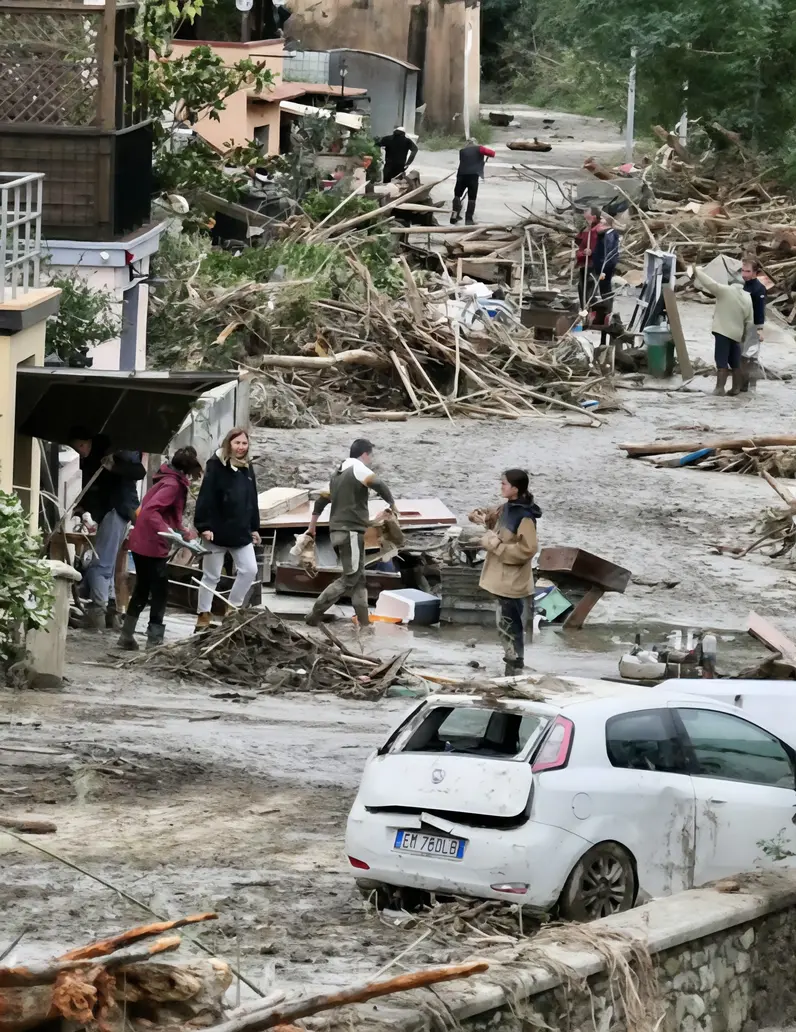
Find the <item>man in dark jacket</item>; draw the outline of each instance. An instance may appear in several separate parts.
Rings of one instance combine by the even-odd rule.
[[[94,555],[84,575],[84,583],[89,599],[83,625],[86,630],[96,630],[112,626],[115,613],[115,573],[116,561],[130,522],[139,504],[137,483],[147,477],[141,453],[132,451],[113,451],[110,440],[106,435],[93,435],[85,428],[77,426],[70,431],[69,444],[79,454],[83,488],[88,488],[80,503],[80,511],[89,513],[98,527],[94,544]]]
[[[394,178],[402,174],[412,163],[418,151],[416,144],[408,137],[404,128],[400,126],[394,129],[393,133],[377,140],[377,145],[385,149],[385,157],[383,175],[383,183],[389,183]]]
[[[467,206],[465,216],[465,225],[474,225],[474,217],[479,181],[484,178],[485,163],[488,157],[495,157],[495,151],[487,147],[479,145],[474,139],[469,139],[465,147],[459,151],[459,163],[454,191],[454,196],[450,224],[455,224],[460,221],[464,194],[467,194]]]
[[[340,465],[330,480],[329,490],[321,493],[314,506],[308,533],[315,537],[318,519],[331,501],[331,511],[329,524],[331,541],[342,566],[342,575],[324,590],[315,603],[306,621],[310,626],[317,626],[325,612],[343,596],[350,596],[360,628],[365,629],[369,623],[369,615],[365,574],[365,533],[370,523],[369,506],[369,491],[373,490],[394,510],[395,502],[389,487],[370,469],[374,446],[366,439],[358,439],[351,446],[349,458]]]

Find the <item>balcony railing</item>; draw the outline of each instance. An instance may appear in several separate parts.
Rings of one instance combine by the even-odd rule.
[[[0,270],[0,304],[18,297],[39,286],[42,251],[41,228],[43,185],[44,175],[40,173],[0,173]]]

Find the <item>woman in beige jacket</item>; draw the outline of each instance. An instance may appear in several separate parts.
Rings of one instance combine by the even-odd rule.
[[[728,377],[732,371],[732,387],[728,393],[732,396],[740,394],[743,381],[741,370],[742,348],[748,332],[753,326],[753,308],[750,294],[746,292],[740,274],[729,274],[732,278],[729,284],[717,283],[700,268],[688,267],[697,287],[716,298],[712,327],[715,342],[714,355],[717,372],[717,380],[714,395],[724,396]]]
[[[483,537],[481,543],[487,554],[480,579],[480,587],[495,596],[498,633],[503,646],[507,677],[516,674],[524,667],[526,629],[533,619],[533,582],[532,560],[537,550],[536,522],[542,513],[529,490],[529,477],[525,470],[511,469],[502,474],[501,493],[505,502],[491,521],[493,525]]]

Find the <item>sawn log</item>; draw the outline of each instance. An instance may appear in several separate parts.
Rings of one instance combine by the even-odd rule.
[[[776,436],[762,436],[726,439],[708,439],[684,441],[659,441],[647,443],[620,443],[619,448],[627,453],[628,457],[695,452],[704,448],[719,450],[739,451],[745,448],[780,446],[796,446],[796,435],[780,435]]]

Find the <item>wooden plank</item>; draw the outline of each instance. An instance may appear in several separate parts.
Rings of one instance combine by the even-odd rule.
[[[689,381],[694,375],[694,370],[688,352],[675,294],[672,286],[664,285],[663,294],[667,316],[674,341],[682,378]]]
[[[261,521],[268,520],[300,507],[309,502],[309,491],[283,487],[275,487],[262,492],[258,496],[258,504]]]
[[[440,499],[426,498],[424,499],[396,499],[396,506],[399,516],[399,524],[403,527],[432,526],[449,526],[457,524],[457,518]],[[267,521],[262,526],[268,528],[306,528],[310,521],[312,505],[308,503],[296,509]],[[371,520],[386,508],[386,502],[377,498],[369,501],[369,512]],[[331,507],[327,505],[317,522],[319,526],[328,525]]]
[[[748,631],[750,635],[768,647],[772,652],[779,653],[786,662],[796,670],[796,644],[776,627],[753,610],[748,616]]]

